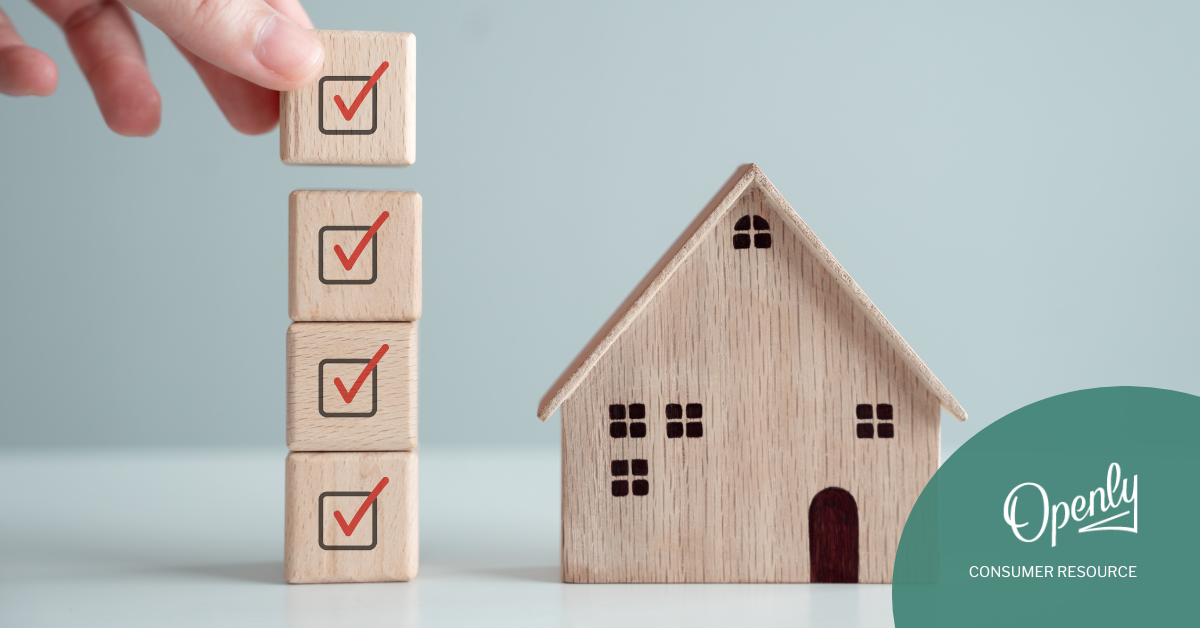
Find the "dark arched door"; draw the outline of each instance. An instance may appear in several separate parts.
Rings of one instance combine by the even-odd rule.
[[[811,582],[854,583],[858,582],[859,550],[858,545],[858,514],[856,502],[849,492],[841,488],[831,487],[819,492],[812,500],[809,511],[809,537]]]

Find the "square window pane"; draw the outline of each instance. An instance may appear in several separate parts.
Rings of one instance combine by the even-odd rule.
[[[679,438],[683,436],[684,432],[684,428],[682,422],[669,422],[667,425],[667,434],[668,438]]]
[[[626,407],[622,404],[613,404],[609,406],[609,412],[610,420],[624,420],[626,417]]]
[[[629,474],[629,461],[625,460],[615,460],[611,462],[611,474],[614,476],[623,476]]]
[[[746,249],[750,248],[750,235],[743,233],[733,235],[733,245],[735,249]]]
[[[894,438],[894,425],[891,423],[880,423],[878,426],[878,438]]]
[[[771,248],[771,243],[772,241],[770,233],[756,233],[754,236],[754,243],[756,248],[764,249]]]
[[[634,459],[632,462],[632,471],[633,475],[642,476],[648,475],[648,460],[640,459]]]
[[[697,419],[702,418],[703,411],[702,409],[702,405],[697,403],[689,403],[686,407],[687,418],[692,419]]]
[[[644,496],[648,494],[649,490],[649,485],[647,480],[634,480],[632,484],[633,494],[637,496]]]
[[[629,404],[629,417],[632,419],[646,419],[646,413],[645,404]]]
[[[666,404],[666,419],[679,419],[683,418],[683,407],[679,404]]]
[[[873,412],[871,404],[858,404],[856,407],[856,417],[859,419],[869,419],[873,418]]]
[[[877,409],[877,415],[880,420],[892,420],[893,416],[893,408],[891,404],[878,404]]]
[[[857,438],[873,438],[873,424],[869,423],[859,423],[857,426]]]
[[[626,496],[629,492],[629,482],[626,480],[618,480],[612,482],[612,495],[618,497]]]
[[[689,422],[686,426],[686,435],[690,438],[698,438],[703,436],[703,430],[702,423],[698,422]]]
[[[623,422],[614,422],[610,424],[610,436],[613,438],[624,438],[627,434],[627,425]]]
[[[635,438],[644,438],[647,433],[647,428],[645,422],[632,422],[630,425],[630,437]]]

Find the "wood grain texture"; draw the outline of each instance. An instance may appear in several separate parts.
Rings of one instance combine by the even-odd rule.
[[[293,323],[289,328],[287,338],[287,445],[293,451],[402,451],[414,449],[417,443],[417,324],[403,323]],[[389,347],[375,367],[375,378],[369,375],[351,401],[347,402],[336,387],[335,378],[340,379],[349,390],[384,343]],[[354,360],[345,363],[327,360]]]
[[[308,86],[280,94],[280,156],[285,163],[310,164],[409,165],[415,162],[415,37],[412,33],[314,30],[326,49],[322,77]],[[375,102],[369,94],[349,120],[343,116],[333,98],[339,95],[348,109],[368,81],[385,60],[389,65],[376,84]],[[375,130],[369,134],[340,134],[347,132],[369,131],[373,125]],[[349,81],[325,77],[357,77]]]
[[[293,321],[415,321],[421,316],[421,242],[421,196],[415,192],[381,191],[295,191],[289,197],[289,314]],[[348,271],[333,248],[339,245],[345,257],[349,257],[384,211],[389,215]]]
[[[748,177],[714,225],[691,236],[691,250],[611,341],[563,404],[563,579],[568,582],[806,582],[811,581],[809,511],[814,496],[832,486],[846,490],[857,503],[859,582],[889,582],[897,545],[907,514],[938,464],[940,400],[868,312],[789,222],[755,176]],[[647,460],[648,495],[613,497],[613,460]],[[610,437],[609,404],[645,404],[647,433],[645,438]],[[667,438],[666,404],[702,405],[703,437]],[[892,404],[894,438],[857,438],[857,424],[884,421],[856,419],[857,404]],[[771,248],[732,248],[735,223],[744,215],[759,215],[769,223]]]
[[[418,565],[418,456],[415,452],[295,453],[288,454],[286,466],[285,527],[285,580],[292,583],[407,581],[416,576]],[[350,523],[358,510],[384,476],[389,480],[349,536],[345,534],[333,513],[340,512],[345,522]],[[353,495],[330,495],[339,492],[357,493]]]
[[[654,299],[676,272],[718,225],[722,223],[746,190],[752,186],[759,190],[763,198],[800,239],[821,266],[835,278],[839,286],[853,298],[855,304],[916,373],[926,387],[938,397],[943,409],[960,421],[967,420],[967,413],[851,277],[755,164],[747,164],[740,167],[600,329],[539,401],[538,416],[543,422],[570,397],[616,340]]]

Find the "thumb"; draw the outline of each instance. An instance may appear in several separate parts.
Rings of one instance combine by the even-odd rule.
[[[323,64],[323,47],[315,36],[261,0],[121,0],[130,8],[159,28],[169,37],[201,58],[233,74],[269,89],[283,91],[296,89],[312,81],[318,76]]]

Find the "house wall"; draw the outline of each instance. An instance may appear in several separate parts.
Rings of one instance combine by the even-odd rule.
[[[889,582],[897,544],[909,510],[938,465],[940,405],[845,292],[752,186],[593,369],[563,406],[563,579],[568,582],[809,582],[808,508],[815,493],[832,485],[848,490],[857,502],[859,521],[859,582]],[[614,497],[611,486],[616,478],[611,473],[612,460],[648,460],[649,494]],[[855,405],[892,403],[895,438],[857,438]],[[664,412],[667,403],[702,403],[702,438],[668,438]],[[610,437],[609,404],[646,404],[646,438]],[[734,223],[745,214],[760,214],[770,223],[771,249],[733,249]]]

